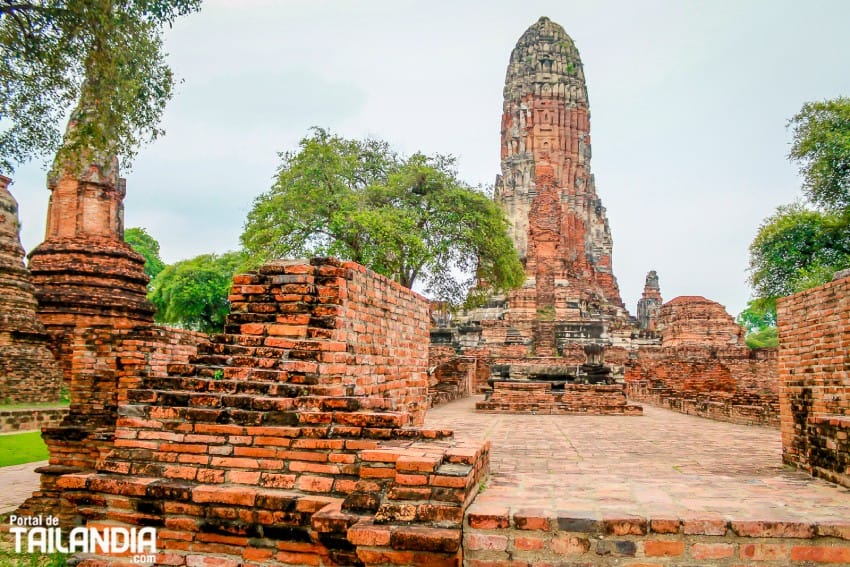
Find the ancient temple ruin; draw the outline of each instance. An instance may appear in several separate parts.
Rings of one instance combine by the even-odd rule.
[[[604,207],[597,193],[591,167],[590,112],[582,62],[574,42],[559,25],[544,17],[526,30],[511,53],[505,83],[501,132],[502,150],[501,174],[496,179],[495,199],[505,209],[511,226],[510,235],[526,267],[527,280],[521,298],[515,298],[516,307],[553,312],[555,321],[606,317],[624,319],[625,312],[611,264],[613,242]],[[550,347],[541,343],[540,348]]]
[[[36,315],[37,305],[31,274],[24,264],[24,253],[19,236],[20,227],[17,203],[7,188],[12,180],[0,175],[0,403],[28,403],[55,402],[59,400],[62,383],[62,377],[53,355],[48,348],[51,343],[44,327]]]
[[[613,238],[591,169],[590,112],[583,67],[576,45],[560,25],[542,17],[524,32],[511,53],[505,81],[501,136],[501,173],[496,180],[495,200],[504,208],[510,223],[510,235],[525,266],[526,280],[521,288],[489,299],[485,306],[453,317],[437,317],[432,332],[432,390],[436,401],[458,398],[460,390],[487,393],[487,399],[478,406],[481,411],[598,414],[639,414],[639,406],[627,404],[623,381],[628,377],[633,400],[659,403],[675,409],[733,420],[776,424],[775,352],[751,352],[744,346],[742,332],[722,306],[703,298],[678,297],[664,305],[657,272],[649,271],[635,318],[626,311],[612,268]],[[699,374],[704,365],[721,368],[729,380],[721,395],[704,399],[711,385],[691,391],[691,373]],[[669,384],[652,361],[664,364],[669,360],[681,370]],[[677,348],[686,342],[694,349]],[[594,364],[605,371],[590,370]]]
[[[496,180],[495,200],[504,208],[510,224],[509,233],[524,263],[526,278],[521,288],[489,299],[486,305],[455,318],[449,331],[437,329],[432,333],[436,343],[454,344],[461,356],[487,363],[492,376],[477,371],[471,381],[473,390],[483,389],[494,394],[479,406],[486,411],[531,411],[549,413],[639,413],[639,407],[628,405],[618,377],[622,377],[626,358],[624,346],[631,338],[633,323],[621,299],[611,262],[613,242],[608,221],[591,172],[590,113],[582,63],[574,42],[559,25],[544,17],[526,30],[511,53],[505,81],[501,136],[501,173]]]
[[[511,212],[512,234],[523,253],[528,280],[523,288],[457,318],[415,293],[356,264],[325,258],[274,262],[234,278],[226,328],[212,337],[153,324],[141,259],[122,241],[124,184],[112,159],[63,177],[52,188],[46,241],[31,254],[34,289],[21,266],[14,201],[0,193],[0,300],[11,339],[47,362],[46,343],[56,355],[70,387],[71,407],[61,426],[44,429],[51,465],[40,468],[42,486],[17,513],[58,516],[64,526],[83,525],[102,532],[111,527],[154,527],[157,531],[157,556],[140,564],[226,567],[292,565],[460,565],[573,564],[608,566],[628,564],[678,565],[683,561],[760,562],[771,566],[850,562],[850,526],[845,517],[823,520],[773,513],[763,518],[728,518],[716,513],[676,516],[651,490],[641,496],[639,516],[621,508],[621,476],[576,508],[512,508],[500,499],[479,505],[490,465],[490,442],[457,438],[449,429],[422,426],[427,407],[485,387],[492,391],[482,411],[637,415],[641,407],[625,403],[623,374],[631,396],[682,411],[733,421],[769,423],[775,414],[776,352],[747,350],[741,330],[721,305],[696,295],[662,301],[657,274],[649,273],[636,320],[625,311],[610,268],[611,236],[590,175],[587,98],[576,48],[559,26],[542,17],[521,39],[509,66],[500,201]],[[833,283],[780,302],[781,335],[789,340],[782,354],[782,430],[785,461],[847,486],[847,369],[839,365],[848,343],[847,274]],[[84,558],[79,567],[125,567],[129,558],[105,552]],[[568,494],[577,475],[571,471],[546,487]],[[37,296],[42,327],[31,321]],[[612,455],[627,456],[618,437]]]

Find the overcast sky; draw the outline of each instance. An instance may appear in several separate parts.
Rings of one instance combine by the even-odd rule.
[[[658,270],[664,300],[680,295],[702,295],[724,304],[733,315],[743,309],[750,293],[746,282],[747,248],[763,218],[800,195],[797,170],[786,158],[791,136],[785,125],[804,102],[850,95],[850,1],[715,0],[599,1],[278,0],[207,0],[200,13],[179,20],[166,37],[170,63],[182,82],[165,115],[166,136],[143,149],[127,176],[126,226],[143,226],[160,241],[166,262],[235,248],[253,198],[270,187],[282,151],[294,149],[311,125],[323,126],[347,137],[376,136],[405,152],[450,153],[458,155],[461,177],[472,183],[492,184],[499,169],[500,122],[505,72],[511,50],[524,30],[544,14],[563,26],[578,46],[584,65],[591,107],[592,163],[599,195],[607,209],[614,240],[614,268],[624,299],[633,315],[648,269]],[[23,244],[28,252],[43,239],[47,197],[44,171],[39,163],[18,169],[12,189],[21,206]]]

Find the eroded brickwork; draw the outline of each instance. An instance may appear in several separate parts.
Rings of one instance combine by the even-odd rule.
[[[509,233],[525,265],[526,280],[521,288],[490,299],[487,306],[467,313],[459,321],[459,342],[465,347],[485,346],[497,358],[558,357],[572,345],[596,342],[611,345],[610,332],[631,325],[611,268],[612,239],[608,222],[590,170],[590,126],[587,93],[581,60],[572,40],[559,25],[544,17],[526,30],[511,53],[506,75],[502,123],[502,171],[496,182],[495,199],[504,209],[510,222]]]
[[[850,353],[850,276],[845,276],[819,287],[780,299],[777,304],[779,335],[779,373],[781,381],[781,402],[783,461],[834,482],[850,487]]]
[[[69,411],[67,407],[57,407],[55,408],[34,408],[3,410],[0,411],[0,433],[39,430],[45,427],[54,427],[60,424]]]
[[[844,525],[817,524],[789,521],[728,521],[716,515],[696,516],[685,519],[663,516],[649,518],[611,513],[603,515],[562,511],[557,513],[536,509],[526,509],[512,513],[506,508],[494,506],[484,511],[471,511],[467,516],[467,527],[464,532],[465,564],[471,567],[513,567],[517,565],[580,565],[589,567],[640,566],[655,567],[687,565],[735,566],[759,564],[768,567],[809,567],[813,565],[850,564],[850,534]]]
[[[98,383],[85,401],[92,411],[115,412],[114,444],[73,448],[85,465],[94,458],[98,472],[66,472],[53,485],[62,494],[64,514],[95,527],[117,525],[157,525],[161,552],[155,563],[173,565],[321,565],[459,565],[463,510],[469,505],[488,466],[488,444],[455,442],[450,431],[409,428],[420,421],[426,398],[428,302],[410,291],[355,264],[319,259],[311,263],[287,262],[264,266],[259,273],[235,276],[226,330],[188,362],[169,364],[166,377],[139,366],[144,357],[128,357],[122,368],[102,368],[97,374],[118,385],[111,408],[96,408]],[[104,365],[98,351],[103,340],[94,333],[79,338],[92,348],[76,348],[75,366]],[[120,565],[120,559],[89,559],[83,565]]]
[[[659,311],[657,328],[661,335],[661,346],[643,345],[630,359],[627,365],[626,380],[629,398],[686,413],[736,423],[778,426],[779,381],[777,377],[775,349],[750,350],[743,342],[743,329],[737,325],[722,305],[698,296],[681,296],[663,305]]]
[[[38,316],[53,338],[51,347],[67,380],[71,379],[70,362],[73,356],[71,342],[75,329],[102,326],[124,329],[152,325],[154,309],[146,297],[147,277],[144,272],[144,259],[123,241],[123,200],[126,193],[125,181],[118,176],[117,160],[113,158],[105,163],[91,165],[79,174],[67,172],[49,184],[51,195],[49,205],[45,241],[30,253],[30,265],[39,305]]]
[[[19,239],[20,226],[17,203],[7,188],[12,180],[0,175],[0,403],[26,403],[55,402],[59,400],[62,383],[62,377],[52,353],[48,350],[49,338],[44,327],[36,316],[37,304],[31,275],[24,265],[24,252]]]
[[[451,401],[469,396],[475,389],[479,383],[485,383],[489,375],[489,366],[479,359],[459,356],[454,348],[450,347],[433,345],[429,348],[428,407],[433,407]]]
[[[701,348],[724,348],[729,347],[740,348],[744,346],[744,330],[720,304],[700,296],[679,296],[661,306],[657,321],[657,330],[662,334],[662,347],[671,348],[694,346]]]
[[[142,376],[165,376],[167,364],[184,363],[197,353],[199,344],[208,343],[208,337],[201,333],[157,326],[122,329],[101,326],[75,329],[68,340],[71,359],[68,364],[72,378],[69,383],[70,405],[60,423],[43,429],[42,436],[50,452],[49,464],[36,470],[41,474],[40,488],[18,511],[27,514],[51,514],[59,516],[66,525],[72,523],[76,514],[72,507],[63,505],[57,481],[62,475],[94,470],[100,460],[113,449],[119,404],[126,402],[127,390],[138,385]]]
[[[590,168],[591,154],[589,108],[582,63],[576,46],[561,26],[544,17],[525,31],[512,51],[506,77],[502,123],[502,173],[496,184],[496,200],[506,209],[511,225],[510,234],[522,258],[526,259],[529,278],[536,278],[538,308],[555,305],[555,286],[571,288],[570,294],[577,298],[586,293],[599,296],[601,302],[623,309],[616,281],[611,270],[612,239],[604,208],[596,192],[595,181]]]
[[[561,389],[553,390],[552,384],[537,382],[497,382],[493,384],[493,392],[486,401],[476,403],[476,411],[528,413],[540,415],[642,415],[642,410],[640,406],[627,403],[623,384],[600,385],[590,384],[566,384]]]

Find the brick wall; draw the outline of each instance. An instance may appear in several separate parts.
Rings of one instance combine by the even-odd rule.
[[[625,376],[629,398],[689,414],[734,423],[779,426],[779,382],[777,374],[777,355],[775,349],[750,350],[743,342],[743,330],[726,311],[722,305],[700,296],[680,296],[661,306],[656,324],[662,339],[661,345],[643,345],[628,359]]]
[[[717,517],[677,519],[668,517],[650,518],[631,516],[580,514],[565,512],[548,514],[539,510],[527,509],[509,513],[508,508],[491,507],[487,509],[472,507],[469,512],[464,532],[464,564],[470,567],[513,567],[519,565],[579,565],[589,567],[655,567],[693,565],[729,566],[756,565],[767,567],[810,567],[814,565],[850,565],[850,549],[847,545],[850,535],[845,526],[795,522],[729,521]]]
[[[709,348],[690,346],[676,348],[642,347],[635,358],[627,365],[626,379],[628,398],[688,414],[741,424],[779,426],[779,382],[777,376],[777,349],[751,350],[745,347]]]
[[[8,410],[4,410],[0,411],[0,433],[39,430],[45,427],[53,427],[58,425],[62,421],[69,411],[67,407],[57,407],[55,408],[32,408]]]
[[[457,442],[450,431],[410,428],[425,405],[424,377],[427,363],[427,303],[417,295],[355,265],[318,259],[265,265],[258,273],[236,276],[226,330],[187,362],[170,364],[163,376],[141,366],[144,358],[128,352],[119,373],[114,441],[108,452],[100,451],[96,472],[66,470],[54,483],[70,520],[96,528],[114,524],[158,527],[158,565],[460,565],[462,517],[487,470],[489,444]],[[88,353],[110,348],[101,337],[87,336]],[[85,566],[121,565],[121,559],[105,557],[85,560]],[[85,354],[82,364],[104,364]]]
[[[414,423],[421,425],[427,405],[427,368],[430,319],[426,300],[408,289],[355,263],[315,259],[311,265],[300,261],[263,266],[258,274],[242,274],[235,277],[231,297],[231,315],[225,331],[227,335],[247,337],[239,339],[247,349],[253,348],[253,363],[238,370],[235,365],[226,370],[225,377],[280,374],[282,378],[296,372],[304,381],[315,380],[341,394],[378,397],[392,400],[397,410],[408,412]],[[273,360],[283,351],[289,359],[301,361],[296,365]],[[218,363],[224,372],[225,360],[220,358],[209,362]]]
[[[551,383],[537,382],[520,382],[494,382],[493,391],[488,400],[476,403],[476,411],[493,412],[528,413],[545,415],[551,414],[600,415],[643,415],[641,406],[628,404],[622,384],[601,385],[585,384],[567,384],[561,389],[553,390]]]
[[[474,358],[458,356],[454,348],[450,347],[432,345],[429,349],[429,361],[428,392],[429,408],[451,401],[469,396],[478,383],[483,381],[486,387],[486,381],[489,376],[489,367],[484,361]]]
[[[777,306],[779,327],[779,372],[781,383],[780,408],[782,424],[783,461],[831,481],[850,487],[850,357],[850,277],[844,277],[819,287],[780,299]]]
[[[57,515],[66,523],[71,523],[76,513],[71,506],[63,506],[57,481],[64,474],[93,470],[98,462],[112,450],[119,404],[126,402],[128,389],[138,385],[143,375],[161,376],[166,374],[166,365],[170,362],[188,362],[189,357],[196,353],[200,344],[209,343],[209,338],[205,334],[159,326],[118,329],[103,326],[74,329],[66,340],[69,346],[70,360],[66,363],[71,379],[69,383],[70,407],[63,410],[61,422],[48,424],[41,432],[50,454],[50,464],[37,470],[41,474],[40,489],[20,507],[20,513]]]

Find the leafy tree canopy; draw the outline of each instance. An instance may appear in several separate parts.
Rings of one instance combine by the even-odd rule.
[[[124,237],[125,242],[145,258],[145,272],[152,281],[166,266],[160,257],[160,243],[150,235],[145,228],[129,228],[125,230]]]
[[[740,325],[744,327],[747,332],[753,332],[768,327],[772,327],[776,326],[776,298],[770,298],[768,299],[758,299],[749,301],[746,309],[739,314],[736,321]]]
[[[776,326],[770,326],[759,329],[747,334],[745,340],[748,347],[752,349],[768,348],[777,347],[779,343],[778,340],[778,331]]]
[[[798,204],[779,206],[775,213],[764,221],[750,247],[750,282],[757,297],[766,299],[780,297],[830,281],[834,272],[850,266],[850,211],[839,214],[812,210]]]
[[[788,157],[799,163],[804,180],[804,189],[811,202],[821,207],[832,210],[842,210],[850,208],[850,98],[841,97],[821,102],[811,102],[804,104],[800,112],[790,120],[789,125],[793,127],[793,143]]]
[[[300,142],[300,150],[281,154],[282,162],[272,189],[256,198],[241,238],[243,246],[255,262],[278,258],[326,255],[356,261],[411,288],[416,283],[437,298],[457,304],[462,302],[477,278],[497,290],[518,287],[524,279],[523,269],[507,232],[508,223],[501,209],[486,195],[458,180],[453,156],[417,154],[404,158],[380,140],[347,140],[321,129],[315,129]]]
[[[0,127],[0,172],[11,173],[15,165],[59,151],[57,163],[74,163],[83,150],[100,155],[119,155],[127,163],[141,143],[154,139],[163,132],[157,126],[174,85],[173,74],[165,62],[161,34],[163,27],[172,23],[176,17],[198,10],[201,0],[0,0]],[[67,113],[76,102],[78,108],[73,118],[76,127],[70,129],[63,140],[60,128]]]
[[[748,302],[747,308],[738,315],[737,322],[744,327],[747,333],[746,338],[746,344],[751,348],[765,348],[778,346],[776,302],[775,297],[765,299],[756,299]]]
[[[232,284],[232,278],[244,261],[242,252],[228,252],[223,254],[206,254],[166,266],[151,283],[148,297],[156,308],[155,320],[189,329],[203,331],[209,333],[221,331],[230,308],[227,298]]]

